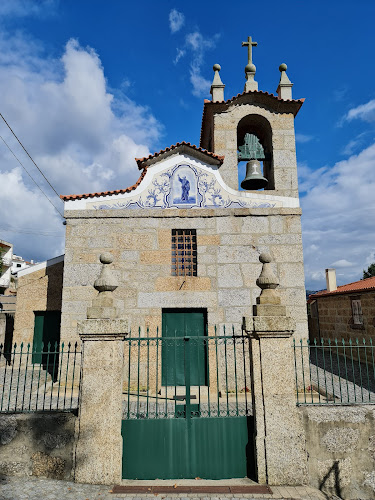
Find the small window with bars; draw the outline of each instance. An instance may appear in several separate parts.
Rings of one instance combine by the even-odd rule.
[[[172,229],[172,267],[171,271],[173,276],[197,276],[197,250],[196,229]]]

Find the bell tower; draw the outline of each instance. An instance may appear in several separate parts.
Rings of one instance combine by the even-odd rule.
[[[219,64],[214,64],[214,78],[211,87],[212,101],[205,100],[203,113],[200,146],[216,154],[224,157],[224,161],[220,169],[220,173],[225,183],[233,189],[238,190],[240,185],[246,191],[256,192],[260,189],[264,189],[263,193],[276,196],[298,197],[298,187],[295,142],[294,120],[305,99],[292,100],[292,85],[286,73],[287,67],[285,63],[279,66],[280,80],[276,91],[277,95],[258,90],[258,83],[255,79],[256,68],[253,62],[253,48],[258,45],[249,36],[247,41],[242,43],[248,50],[248,61],[245,67],[245,84],[243,93],[224,101],[224,86],[219,74],[221,68]],[[239,181],[238,176],[239,161],[247,161],[245,178]]]

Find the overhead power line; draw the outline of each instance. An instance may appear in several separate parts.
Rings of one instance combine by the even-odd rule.
[[[10,147],[1,135],[0,136],[1,139],[12,154],[28,175],[44,196],[55,209],[63,219],[65,219],[63,215],[50,199],[44,192],[43,190],[29,172]],[[0,116],[3,118],[1,114],[0,112]],[[48,182],[47,180],[48,184],[51,184]],[[43,177],[45,177],[44,174]]]
[[[9,231],[18,233],[43,236],[59,237],[63,238],[65,234],[54,233],[52,232],[35,229],[28,229],[18,228],[12,227],[0,226],[0,230],[7,232]]]
[[[60,200],[60,196],[52,185],[48,180],[42,171],[38,166],[26,149],[21,142],[2,114],[0,112],[0,116],[11,132],[23,149],[27,155],[41,174],[48,184],[58,197]]]

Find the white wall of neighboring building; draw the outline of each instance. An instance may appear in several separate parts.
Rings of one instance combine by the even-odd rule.
[[[29,262],[23,259],[21,256],[13,255],[11,270],[11,274],[14,275],[18,273],[20,271],[33,266],[37,264],[37,263],[32,260]]]
[[[0,240],[0,250],[2,262],[2,270],[0,276],[0,288],[8,288],[10,284],[11,272],[12,261],[13,255],[13,246],[12,244],[2,240]]]

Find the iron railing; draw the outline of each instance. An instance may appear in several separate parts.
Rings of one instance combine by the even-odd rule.
[[[213,331],[214,335],[177,337],[178,336],[162,336],[158,328],[153,336],[147,329],[146,335],[141,336],[141,328],[136,336],[129,335],[125,340],[124,386],[123,419],[150,419],[190,417],[221,417],[246,416],[252,414],[249,338],[242,333],[235,334],[234,328],[225,330],[219,335],[217,329]]]
[[[40,411],[70,411],[78,408],[79,400],[79,390],[81,366],[81,354],[77,343],[59,344],[35,345],[21,343],[20,345],[14,344],[13,349],[7,349],[0,343],[0,413],[18,413]]]
[[[359,404],[375,404],[375,350],[371,337],[368,341],[364,338],[352,340],[325,339],[304,342],[301,340],[297,342],[293,341],[297,398],[297,405],[320,404],[348,405]]]

